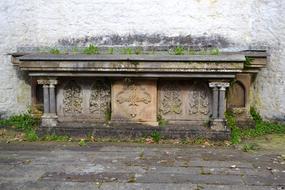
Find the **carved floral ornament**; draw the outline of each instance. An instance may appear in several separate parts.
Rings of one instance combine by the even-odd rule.
[[[116,102],[120,104],[127,103],[128,103],[128,107],[130,107],[131,108],[130,115],[131,118],[135,118],[137,115],[137,108],[135,107],[138,107],[140,103],[147,104],[149,104],[151,101],[151,95],[147,92],[146,91],[144,87],[138,85],[133,82],[130,84],[128,84],[123,87],[123,90],[119,92],[116,96]]]
[[[161,90],[163,93],[160,109],[160,111],[163,115],[171,113],[175,114],[179,114],[182,112],[182,108],[181,107],[182,103],[181,96],[179,92],[179,88],[176,85],[168,83],[168,84],[163,86]]]
[[[216,87],[221,88],[221,90],[225,90],[225,88],[229,87],[229,83],[227,82],[210,82],[209,85],[209,87],[213,88]]]
[[[69,81],[65,87],[64,86],[63,95],[64,112],[67,113],[82,113],[83,108],[82,107],[83,98],[82,97],[82,90],[80,86],[74,81]]]
[[[207,115],[209,112],[209,101],[208,94],[207,90],[204,85],[200,86],[196,84],[192,86],[191,86],[189,94],[189,114],[202,114]]]
[[[110,99],[111,93],[110,85],[106,83],[107,82],[100,80],[96,80],[98,81],[95,81],[91,88],[91,93],[89,105],[89,110],[91,113],[104,114],[108,108],[110,103]]]

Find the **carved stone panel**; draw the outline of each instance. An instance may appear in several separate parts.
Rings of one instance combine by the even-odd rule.
[[[202,81],[187,81],[189,80],[182,81],[160,80],[159,83],[159,106],[158,104],[159,109],[159,113],[161,116],[163,118],[170,121],[188,121],[192,120],[195,121],[199,120],[203,120],[203,121],[208,119],[211,111],[211,93],[208,87],[206,82]]]
[[[98,80],[94,82],[91,88],[91,94],[89,102],[89,109],[90,113],[100,115],[104,115],[108,109],[108,108],[110,105],[110,100],[111,92],[110,85],[105,82],[106,81],[100,80]]]
[[[110,109],[111,93],[111,87],[109,83],[104,79],[82,78],[77,78],[73,80],[62,80],[60,85],[58,85],[57,94],[57,112],[59,120],[60,121],[105,121],[105,116]]]
[[[74,81],[69,81],[63,90],[63,101],[64,107],[63,109],[64,113],[73,113],[75,114],[82,113],[83,108],[82,105],[83,100],[82,93],[82,88]]]
[[[112,89],[112,121],[147,122],[156,122],[157,115],[156,112],[156,96],[157,92],[156,87],[156,80],[145,80],[134,79],[130,80],[117,80],[113,82]]]

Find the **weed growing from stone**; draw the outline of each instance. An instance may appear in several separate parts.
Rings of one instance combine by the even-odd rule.
[[[41,140],[46,141],[54,141],[61,142],[65,142],[70,140],[70,137],[66,135],[57,135],[53,134],[51,135],[45,135],[45,136],[41,138]]]
[[[242,149],[245,153],[246,152],[257,150],[259,149],[258,145],[254,143],[247,143],[243,145]]]
[[[158,123],[160,127],[165,127],[168,123],[169,122],[160,115],[158,115],[157,118]]]
[[[151,136],[152,140],[157,143],[160,141],[161,137],[160,133],[156,131],[153,131],[150,136]]]
[[[114,48],[110,47],[112,48],[108,48],[108,53],[112,55],[114,52]]]
[[[251,129],[245,129],[243,130],[237,127],[235,115],[231,112],[226,112],[225,114],[227,122],[227,124],[231,130],[231,140],[232,144],[238,144],[242,139],[256,137],[268,134],[285,134],[285,124],[268,122],[269,121],[264,121],[255,108],[251,107],[250,109],[250,113],[252,118],[255,122],[255,128]]]
[[[123,48],[122,51],[123,54],[131,55],[133,52],[132,48],[128,47],[129,48]]]
[[[99,48],[92,44],[89,45],[89,46],[83,49],[83,53],[86,54],[90,55],[93,54],[99,54]]]
[[[56,55],[61,54],[61,51],[60,50],[56,48],[52,48],[49,52],[51,54],[55,54]]]
[[[254,58],[251,58],[247,56],[245,58],[245,62],[244,63],[245,67],[249,67],[252,63],[254,60]]]
[[[80,139],[79,144],[78,142],[79,146],[86,146],[87,144],[85,139]]]
[[[35,141],[39,139],[36,133],[36,128],[39,124],[39,119],[35,118],[29,113],[23,113],[25,114],[15,115],[10,117],[10,118],[2,120],[0,120],[0,125],[5,126],[10,126],[10,127],[23,132],[25,133],[25,140],[31,141]]]
[[[173,51],[175,55],[184,55],[185,53],[185,49],[183,47],[179,46],[178,46],[176,47],[175,47]]]

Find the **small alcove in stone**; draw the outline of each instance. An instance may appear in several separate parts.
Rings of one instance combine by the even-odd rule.
[[[229,88],[228,95],[228,108],[244,108],[246,105],[246,90],[244,86],[241,81],[237,81]]]

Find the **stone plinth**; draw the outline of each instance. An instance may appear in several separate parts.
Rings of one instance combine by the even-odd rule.
[[[112,87],[112,103],[111,101],[112,109],[112,121],[117,122],[132,122],[143,123],[153,125],[157,125],[157,93],[156,80],[148,79],[122,79],[120,80],[114,80]]]

